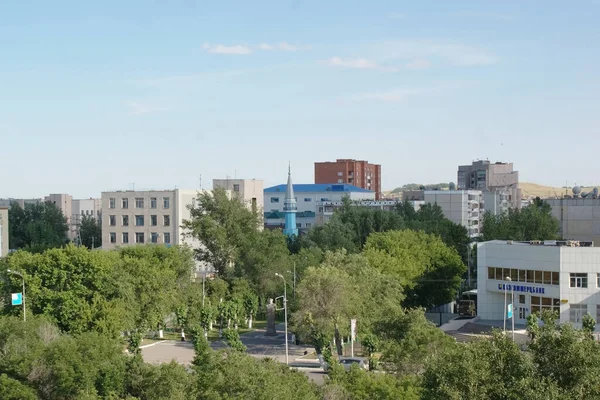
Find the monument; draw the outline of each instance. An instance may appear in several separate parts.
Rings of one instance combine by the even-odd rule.
[[[275,316],[276,306],[274,303],[272,298],[269,299],[269,303],[267,306],[267,330],[265,336],[276,336],[277,334],[275,327]]]

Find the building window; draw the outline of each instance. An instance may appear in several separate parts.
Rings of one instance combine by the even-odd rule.
[[[587,288],[588,286],[587,278],[587,274],[583,273],[571,273],[570,276],[570,287],[575,288]]]
[[[311,228],[312,226],[312,224],[310,223],[306,223],[306,228]]]
[[[164,215],[163,220],[163,225],[166,226],[170,226],[170,216],[168,215]]]
[[[135,198],[135,207],[138,208],[144,208],[144,199],[142,198]]]
[[[122,208],[124,209],[128,209],[128,198],[122,198]]]
[[[559,285],[560,282],[559,277],[559,273],[557,272],[552,272],[552,285]]]
[[[519,295],[519,303],[521,304],[525,304],[525,295]]]
[[[495,268],[493,267],[488,267],[488,279],[492,280],[495,279]]]
[[[560,301],[559,299],[543,297],[535,296],[531,296],[531,313],[540,313],[547,310],[552,311],[555,313],[560,313]]]
[[[320,201],[325,202],[330,200],[327,198],[321,198]]]
[[[116,233],[114,232],[110,232],[110,243],[116,243]]]
[[[109,201],[109,207],[110,209],[114,209],[116,206],[115,207],[116,202],[116,199],[114,198],[110,198]]]
[[[339,177],[343,176],[343,172],[338,172],[337,175]]]
[[[304,198],[304,202],[311,202],[312,200],[312,198]]]
[[[235,192],[239,192],[240,190],[240,185],[238,184],[234,184],[233,187],[233,191]]]
[[[109,225],[112,226],[116,226],[116,216],[114,215],[110,215],[109,218]]]
[[[122,235],[122,243],[126,244],[129,243],[129,236],[128,232],[123,232]]]
[[[163,208],[165,209],[169,209],[170,207],[170,201],[169,197],[164,197],[163,200]]]
[[[157,226],[157,216],[155,215],[151,215],[151,226]]]
[[[157,208],[157,199],[156,197],[152,197],[151,199],[150,197],[150,208],[154,209]]]
[[[256,197],[253,197],[251,200],[251,208],[253,213],[256,213],[257,211],[257,201]]]
[[[600,287],[600,273],[598,273],[597,276],[597,287]]]
[[[587,313],[587,305],[585,304],[570,304],[569,307],[569,318],[570,322],[575,323],[581,323],[582,321],[583,316]]]
[[[123,215],[122,218],[122,225],[125,226],[129,226],[129,216],[127,215]]]
[[[342,184],[343,183],[343,179],[338,179],[338,184]]]
[[[158,243],[158,235],[159,237],[158,233],[153,233],[155,232],[151,233],[151,242],[154,243]]]
[[[144,216],[142,215],[136,215],[135,218],[136,222],[136,226],[144,226]]]
[[[135,237],[136,235],[136,243],[144,243],[144,233],[140,232],[136,232]]]
[[[301,228],[301,223],[296,223],[296,228]]]
[[[165,244],[170,244],[171,242],[171,234],[169,232],[165,232],[164,235],[164,240],[163,240]]]
[[[279,203],[279,197],[271,197],[270,200],[271,203]]]
[[[323,207],[318,207],[318,212],[322,213],[323,211]]]

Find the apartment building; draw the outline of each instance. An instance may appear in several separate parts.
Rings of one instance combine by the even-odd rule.
[[[193,239],[185,237],[185,232],[181,227],[183,220],[190,218],[190,211],[188,207],[194,206],[198,194],[198,190],[177,190],[143,191],[125,191],[103,192],[101,198],[102,218],[102,249],[113,249],[124,246],[149,243],[169,245],[187,244],[195,248],[199,243]]]
[[[322,225],[333,215],[334,207],[331,202],[340,203],[344,197],[348,197],[351,201],[375,201],[375,192],[347,184],[293,184],[293,192],[296,199],[296,225],[301,233],[317,225]],[[264,189],[264,219],[266,228],[283,228],[285,220],[283,209],[287,186],[286,183]]]
[[[472,190],[459,190],[455,191],[424,191],[424,202],[438,205],[442,210],[444,216],[450,220],[467,228],[469,236],[473,238],[479,237],[482,225],[484,208],[484,200],[482,191]]]
[[[248,208],[256,211],[261,214],[264,207],[264,183],[262,180],[252,179],[213,179],[213,189],[220,188],[224,189],[232,199],[234,196],[240,199]]]
[[[583,241],[590,241],[594,242],[596,246],[600,245],[600,199],[595,196],[590,196],[585,198],[579,197],[568,197],[543,200],[551,206],[552,215],[558,219],[560,229],[559,233],[562,238]]]
[[[508,196],[508,200],[513,208],[521,208],[521,191],[518,187],[519,179],[518,171],[514,171],[513,167],[513,163],[505,163],[501,162],[491,163],[487,160],[478,160],[469,165],[459,166],[457,176],[457,190],[477,190],[495,192],[500,191]]]
[[[9,231],[8,206],[0,206],[0,257],[3,257],[7,255],[9,251]]]
[[[381,165],[376,164],[372,164],[367,161],[350,159],[338,159],[334,162],[314,162],[315,172],[315,184],[346,184],[372,191],[375,193],[375,199],[380,200],[382,196],[381,179]]]

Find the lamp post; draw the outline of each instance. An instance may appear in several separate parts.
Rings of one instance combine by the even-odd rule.
[[[23,275],[19,272],[8,269],[7,272],[21,277],[22,281],[22,297],[23,315],[23,319],[25,323],[26,321],[26,317],[25,298],[25,283]]]
[[[286,287],[287,285],[284,276],[278,273],[274,274],[284,280],[284,294],[283,298],[284,310],[284,320],[285,342],[286,360],[286,364],[289,364],[288,342],[287,311],[287,292]]]

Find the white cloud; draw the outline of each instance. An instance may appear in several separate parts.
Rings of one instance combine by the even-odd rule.
[[[308,45],[293,45],[287,42],[281,42],[277,44],[262,43],[257,46],[258,49],[266,51],[275,50],[285,51],[289,52],[302,51],[310,50],[312,46]]]
[[[267,51],[273,50],[275,48],[271,45],[266,43],[261,43],[258,47],[258,49],[262,50]]]
[[[343,59],[339,57],[333,57],[321,63],[330,66],[335,67],[339,67],[361,69],[369,69],[390,72],[396,72],[399,68],[381,66],[375,61],[363,58],[347,59]]]
[[[145,115],[161,111],[167,110],[167,108],[162,107],[158,107],[133,101],[130,101],[125,104],[129,110],[129,114],[137,116]]]
[[[444,42],[438,42],[427,40],[403,40],[397,41],[389,42],[376,46],[376,50],[386,59],[427,59],[436,57],[447,61],[453,65],[460,66],[491,65],[497,63],[497,58],[493,55],[481,49],[471,46],[458,43]]]
[[[408,98],[421,95],[430,91],[429,89],[415,88],[404,88],[402,89],[398,89],[387,91],[364,93],[351,96],[350,100],[358,102],[363,101],[370,101],[393,102],[402,102],[408,99]]]
[[[208,52],[214,54],[239,55],[246,55],[252,53],[252,51],[249,47],[242,45],[237,45],[227,46],[220,44],[213,45],[206,43],[201,47]]]
[[[421,70],[429,68],[432,64],[427,60],[420,59],[416,59],[406,64],[405,67],[410,70]]]

